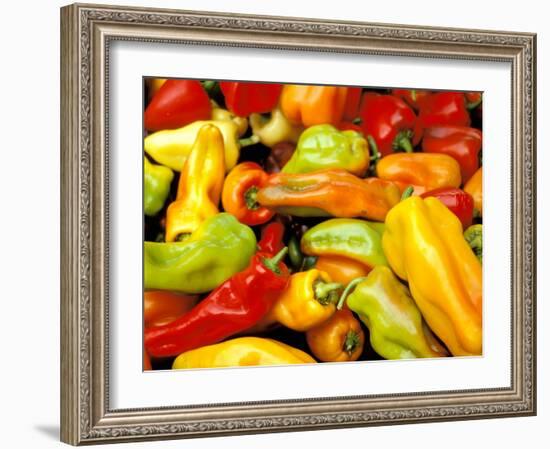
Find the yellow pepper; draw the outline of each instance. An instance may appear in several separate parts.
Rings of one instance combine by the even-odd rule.
[[[206,219],[219,213],[218,206],[220,199],[225,174],[224,153],[224,145],[222,135],[216,126],[206,124],[201,128],[192,149],[180,175],[176,200],[168,206],[166,220],[166,242],[173,242],[186,235],[193,233]]]
[[[263,115],[255,113],[251,114],[249,119],[253,134],[259,137],[261,143],[271,148],[278,143],[286,142],[297,143],[300,136],[303,130],[302,126],[291,124],[284,115],[279,107],[271,111],[271,117],[267,120]]]
[[[226,109],[221,108],[218,104],[211,99],[212,107],[212,114],[211,119],[214,121],[231,121],[237,125],[238,135],[240,137],[247,131],[248,127],[248,119],[245,117],[241,117],[234,114]]]
[[[481,166],[467,182],[464,187],[464,191],[468,193],[472,196],[474,203],[474,213],[481,217],[482,215],[482,168]]]
[[[290,346],[272,339],[253,337],[240,337],[216,344],[188,351],[179,355],[174,361],[172,367],[174,369],[205,368],[215,368],[241,366],[270,365],[282,365],[293,364],[316,363],[314,359],[306,353]]]
[[[324,322],[334,314],[342,284],[332,282],[328,274],[316,269],[306,271],[293,274],[287,287],[277,300],[269,313],[264,317],[259,325],[260,328],[269,327],[269,325],[278,322],[286,327],[299,332],[304,332]]]
[[[397,205],[388,213],[382,243],[386,257],[393,271],[401,278],[408,281],[412,296],[429,326],[444,343],[453,355],[480,355],[482,351],[482,267],[463,236],[462,226],[458,218],[436,198],[431,197],[424,199],[417,197],[410,197]]]
[[[211,120],[209,121],[196,121],[179,129],[159,131],[149,135],[144,140],[144,149],[146,153],[159,163],[168,167],[176,171],[181,171],[188,156],[189,156],[199,132],[204,125],[213,125],[219,129],[223,138],[223,143],[225,151],[225,170],[228,171],[235,166],[239,156],[240,147],[239,136],[239,129],[236,123],[230,120]]]

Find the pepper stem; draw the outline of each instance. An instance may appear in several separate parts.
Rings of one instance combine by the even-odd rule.
[[[216,86],[217,82],[212,80],[207,80],[202,82],[203,88],[208,92],[209,92]]]
[[[259,208],[259,204],[257,200],[257,194],[258,190],[259,190],[257,186],[251,186],[244,194],[244,198],[247,209],[252,210],[256,210]]]
[[[410,139],[412,138],[412,133],[409,129],[398,133],[393,142],[392,147],[394,151],[402,150],[408,153],[412,153],[414,150]]]
[[[474,109],[480,105],[482,101],[481,96],[477,101],[471,102],[467,102],[466,105],[466,109],[470,111]]]
[[[347,334],[346,335],[343,346],[343,350],[351,356],[351,355],[357,348],[360,342],[360,338],[357,332],[353,330],[349,330]]]
[[[414,191],[414,187],[409,185],[403,192],[402,196],[400,201],[403,201],[412,196],[412,195]]]
[[[284,259],[288,251],[288,247],[283,247],[277,254],[271,258],[262,258],[262,264],[267,268],[276,274],[280,274],[282,272],[278,266],[280,262]]]
[[[414,90],[410,90],[411,98],[415,103],[417,100],[416,90],[412,89]]]
[[[239,144],[241,148],[259,143],[261,139],[256,135],[254,134],[246,138],[243,138],[239,140]]]
[[[337,305],[337,309],[340,310],[342,309],[345,301],[347,297],[356,286],[363,281],[367,279],[367,277],[360,277],[351,281],[346,287],[341,295]]]
[[[370,158],[371,161],[376,162],[381,156],[377,145],[375,140],[371,135],[367,135],[367,139],[369,146],[372,150],[373,155]]]
[[[314,296],[317,301],[322,305],[326,305],[337,302],[338,298],[337,291],[341,289],[343,285],[339,283],[330,282],[332,283],[326,283],[319,278],[313,285]]]

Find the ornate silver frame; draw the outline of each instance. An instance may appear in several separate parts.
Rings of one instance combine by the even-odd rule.
[[[359,426],[534,415],[536,411],[536,323],[535,310],[536,288],[536,173],[535,134],[536,34],[439,28],[291,18],[89,5],[71,5],[61,9],[61,359],[61,440],[74,445],[95,443],[350,427]],[[307,398],[295,400],[136,410],[110,410],[108,399],[108,368],[107,355],[108,305],[106,268],[108,259],[106,204],[108,200],[106,79],[108,75],[107,54],[112,40],[201,43],[226,46],[410,56],[428,58],[451,58],[510,62],[512,67],[512,211],[512,376],[510,388],[338,398]]]

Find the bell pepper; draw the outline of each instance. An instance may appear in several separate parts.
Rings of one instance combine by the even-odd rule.
[[[481,105],[482,101],[482,92],[465,92],[466,105],[467,109],[471,111],[472,110],[477,108]]]
[[[333,126],[324,124],[312,126],[305,130],[301,135],[294,153],[281,172],[290,174],[305,173],[325,169],[343,169],[358,176],[364,176],[368,169],[370,160],[368,143],[362,135],[354,131],[340,131]]]
[[[415,126],[416,116],[414,112],[404,101],[397,97],[390,95],[381,95],[370,92],[364,95],[359,113],[361,120],[361,127],[365,135],[369,136],[369,144],[376,147],[378,152],[383,156],[390,154],[396,151],[412,152],[414,144],[418,143],[421,135],[413,134],[413,130]]]
[[[269,119],[260,114],[251,114],[249,120],[253,135],[257,136],[262,144],[271,147],[283,142],[287,142],[296,143],[298,140],[303,130],[302,126],[291,124],[283,114],[279,107],[271,111]]]
[[[233,276],[214,289],[211,293],[189,312],[172,322],[163,326],[144,329],[144,344],[151,357],[171,357],[196,348],[218,342],[251,327],[264,317],[288,283],[289,275],[288,269],[281,261],[287,253],[285,248],[271,259],[269,254],[259,252],[255,254],[247,268]]]
[[[284,85],[281,95],[280,102],[281,110],[287,119],[294,125],[302,125],[306,127],[323,124],[330,124],[336,126],[341,122],[344,116],[349,88],[340,86],[291,85]]]
[[[265,328],[274,323],[279,323],[290,329],[300,332],[304,332],[320,324],[332,316],[336,310],[336,304],[339,298],[339,294],[343,288],[342,284],[332,282],[328,274],[316,269],[296,273],[291,275],[289,284],[276,300],[272,308],[261,322],[260,326]]]
[[[452,212],[459,218],[464,229],[465,229],[472,224],[474,208],[474,201],[470,194],[460,189],[443,187],[438,189],[432,190],[419,195],[423,198],[434,197],[438,199]]]
[[[482,197],[482,168],[480,167],[472,177],[467,182],[464,187],[464,191],[468,193],[472,196],[474,203],[474,214],[478,216],[482,216],[482,210],[483,206]]]
[[[248,128],[249,123],[247,118],[238,116],[231,112],[226,109],[221,108],[218,104],[211,100],[212,108],[211,120],[216,122],[219,121],[232,121],[237,127],[237,133],[239,137],[245,134]]]
[[[185,295],[163,290],[144,291],[143,304],[144,327],[158,326],[166,324],[176,319],[193,308],[198,301],[198,297],[194,295]]]
[[[420,153],[396,153],[382,158],[378,163],[376,169],[378,176],[382,179],[390,181],[402,182],[408,184],[423,186],[430,190],[442,187],[459,187],[461,183],[460,165],[451,157],[444,154]]]
[[[365,336],[360,324],[349,309],[343,309],[337,311],[333,316],[318,326],[311,329],[306,333],[306,337],[308,345],[311,351],[316,358],[324,362],[335,362],[356,361],[360,356],[363,349]]]
[[[432,94],[432,92],[428,90],[408,89],[392,89],[392,95],[400,98],[416,111],[418,111],[422,102]]]
[[[241,145],[238,126],[232,120],[207,120],[205,121],[196,121],[180,129],[159,131],[149,135],[144,140],[144,149],[147,154],[157,162],[170,168],[175,171],[181,171],[189,154],[191,151],[201,128],[206,125],[213,125],[218,128],[223,137],[225,153],[225,168],[227,172],[236,165],[238,159]]]
[[[208,292],[247,266],[256,249],[256,239],[254,233],[249,227],[238,222],[231,214],[222,213],[206,219],[185,241],[169,243],[144,242],[144,289],[152,289],[171,290],[183,293],[193,294]]]
[[[324,221],[311,228],[301,238],[301,249],[304,254],[316,256],[336,256],[351,259],[369,268],[379,265],[387,265],[387,261],[382,249],[382,231],[366,220],[337,218]]]
[[[316,363],[314,359],[306,353],[276,340],[256,337],[240,337],[216,344],[203,347],[180,354],[174,361],[172,367],[174,369],[207,368],[217,368],[241,366],[259,366],[300,364],[309,363]]]
[[[165,238],[167,242],[172,242],[188,235],[195,231],[204,220],[219,213],[218,207],[224,180],[225,171],[223,138],[218,128],[212,125],[205,125],[199,132],[198,136],[180,175],[176,199],[168,206],[166,218],[166,234]]]
[[[172,170],[166,167],[150,163],[148,159],[144,156],[143,177],[143,190],[144,214],[150,216],[154,216],[163,208],[170,191],[170,187],[174,176]]]
[[[474,224],[467,228],[463,235],[465,239],[480,262],[482,262],[482,252],[483,246],[482,231],[483,227],[482,224]]]
[[[357,278],[366,276],[370,272],[371,268],[351,258],[347,257],[327,255],[321,255],[316,259],[315,268],[325,272],[329,275],[334,282],[338,282],[346,285],[353,280]]]
[[[264,187],[258,191],[257,198],[260,205],[270,208],[279,213],[305,217],[312,216],[361,217],[373,220],[383,221],[387,212],[401,199],[398,187],[392,183],[375,178],[361,179],[341,169],[331,169],[303,174],[291,174],[281,173],[272,175]]]
[[[257,200],[257,193],[259,189],[266,185],[269,175],[257,164],[253,162],[243,162],[232,169],[227,176],[223,185],[222,198],[222,203],[225,211],[231,213],[241,222],[251,226],[261,224],[270,220],[275,213],[268,208],[260,206]]]
[[[268,224],[262,228],[261,235],[261,239],[258,243],[258,250],[270,254],[276,254],[284,247],[283,238],[285,230],[284,225],[279,222],[275,221]]]
[[[425,323],[419,310],[405,285],[401,284],[390,269],[384,266],[376,266],[366,278],[360,278],[349,284],[342,296],[339,308],[346,302],[348,307],[357,314],[370,331],[370,342],[373,349],[381,356],[386,359],[399,359],[441,357],[447,355],[447,351],[439,343]]]
[[[449,125],[469,127],[471,123],[470,115],[468,111],[464,93],[460,92],[445,91],[433,93],[423,100],[420,107],[415,129],[415,133],[421,133],[423,129],[438,126],[449,126]]]
[[[462,182],[466,183],[479,167],[479,154],[482,144],[482,134],[480,130],[474,128],[459,126],[438,126],[429,128],[424,131],[424,136],[422,142],[422,151],[429,153],[436,153],[449,155],[455,159],[460,165]]]
[[[427,198],[411,197],[397,204],[388,214],[382,241],[384,252],[393,271],[402,279],[408,282],[413,297],[430,328],[443,342],[453,355],[479,355],[482,351],[482,266],[463,236],[462,225],[456,216],[436,198]]]
[[[253,113],[265,113],[271,111],[278,103],[282,88],[282,84],[270,83],[232,82],[220,82],[219,84],[225,98],[225,102],[228,109],[235,114],[242,117],[248,116]]]
[[[151,100],[144,112],[144,125],[147,130],[154,131],[179,128],[197,120],[206,120],[210,118],[211,112],[211,106],[209,97],[199,81],[195,80],[182,80],[170,79],[163,83]]]

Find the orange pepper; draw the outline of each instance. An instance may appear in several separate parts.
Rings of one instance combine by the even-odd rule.
[[[349,309],[343,309],[338,311],[330,318],[316,327],[307,331],[306,336],[307,342],[311,351],[316,358],[324,362],[333,362],[356,361],[360,356],[363,349],[365,336],[360,324]]]
[[[163,290],[144,291],[143,303],[144,327],[159,326],[166,324],[173,321],[193,308],[196,304],[198,300],[198,296],[194,295],[185,295]]]
[[[335,126],[340,124],[344,114],[348,92],[348,87],[332,86],[294,85],[284,85],[280,99],[280,106],[283,113],[290,122],[295,125],[302,125],[306,127],[322,124],[331,124]]]
[[[334,256],[319,256],[315,264],[315,268],[328,274],[334,282],[346,284],[357,278],[366,276],[371,270],[371,268],[355,260],[340,256]]]
[[[482,217],[482,167],[480,167],[468,181],[464,187],[464,191],[468,193],[473,197],[474,203],[474,213],[478,213]]]
[[[460,166],[456,160],[449,156],[444,154],[428,153],[396,153],[384,157],[380,159],[377,165],[377,174],[382,179],[397,182],[401,182],[416,186],[422,186],[430,190],[442,187],[459,187],[461,184],[461,175]]]

